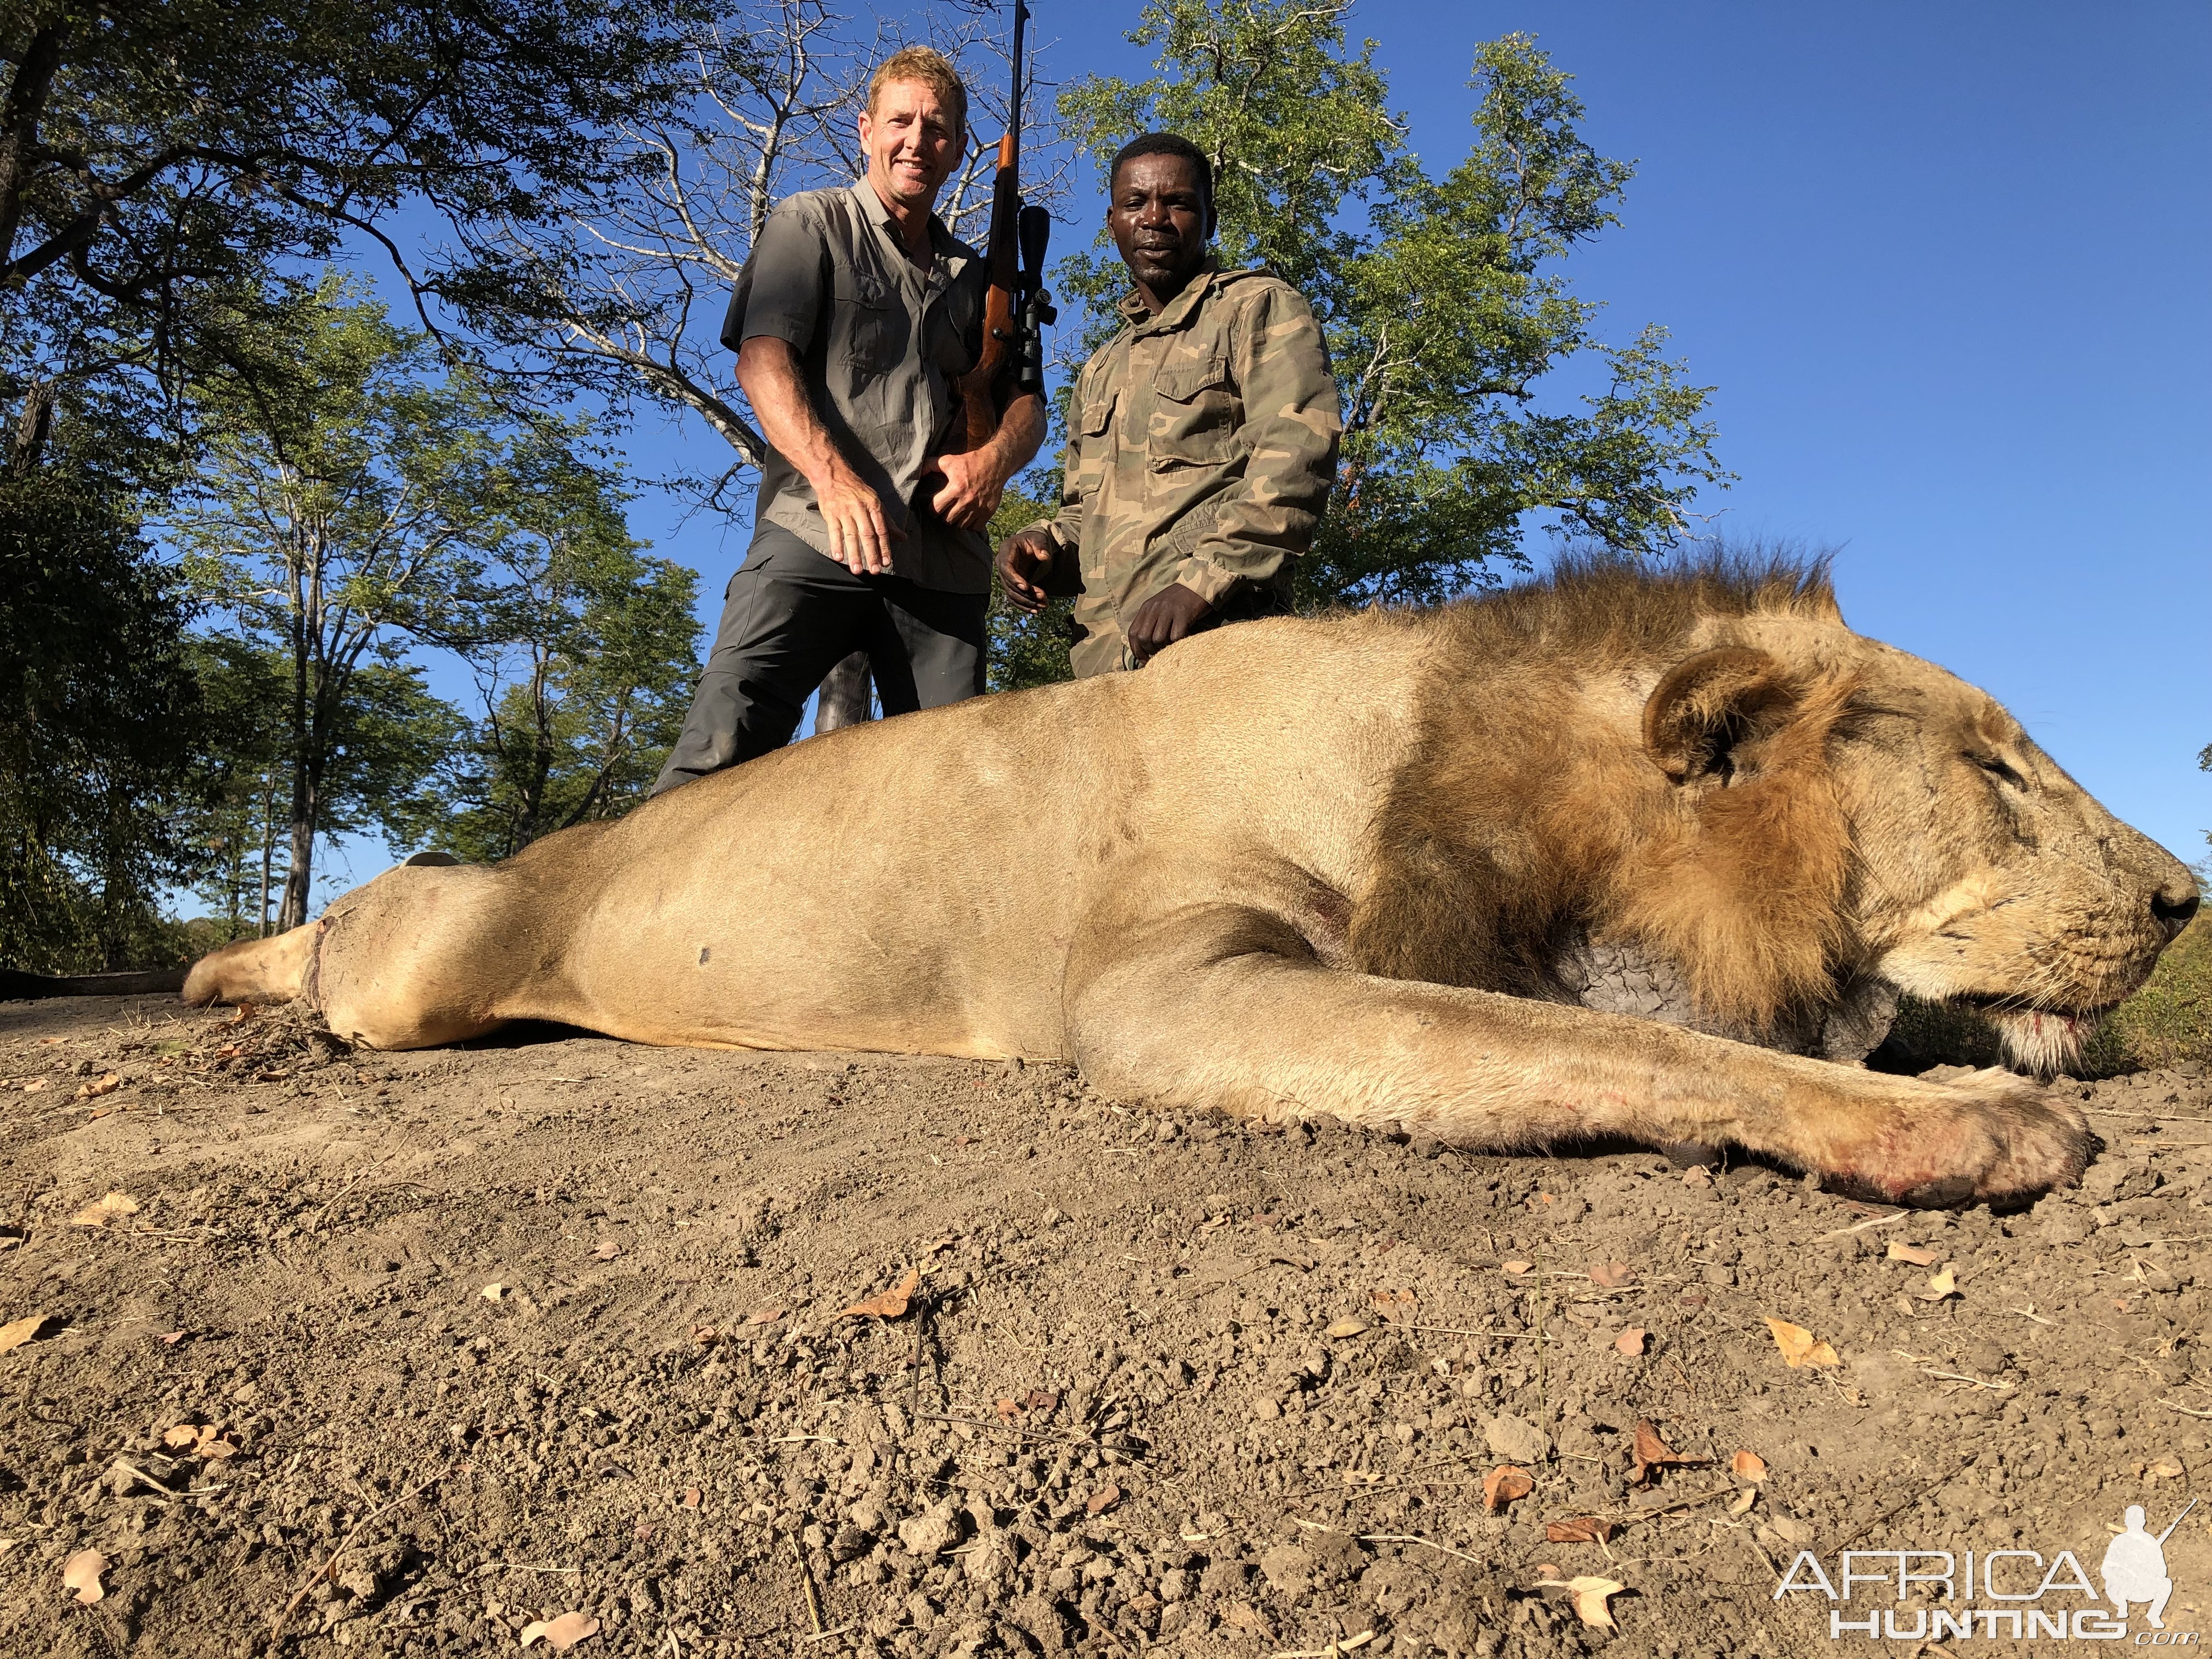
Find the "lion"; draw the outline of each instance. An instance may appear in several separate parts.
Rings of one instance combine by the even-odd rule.
[[[1834,1188],[1917,1204],[2021,1200],[2077,1177],[2092,1142],[2076,1107],[2002,1069],[1929,1082],[1858,1066],[1899,992],[1984,1010],[2027,1065],[2063,1065],[2097,1018],[2137,987],[2198,903],[2185,867],[2101,808],[1984,691],[1846,627],[1824,567],[1715,559],[1663,567],[1585,558],[1525,586],[1441,607],[1257,621],[1188,638],[1138,672],[984,698],[820,736],[650,800],[622,819],[567,830],[494,866],[407,864],[342,896],[317,922],[200,960],[184,989],[191,1002],[305,995],[337,1035],[380,1049],[450,1044],[519,1019],[557,1022],[645,1043],[1067,1060],[1118,1097],[1279,1123],[1323,1115],[1478,1149],[1513,1152],[1597,1138],[1732,1146],[1819,1175]]]

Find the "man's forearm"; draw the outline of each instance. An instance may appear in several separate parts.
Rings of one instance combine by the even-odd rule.
[[[850,468],[809,398],[793,347],[786,341],[772,336],[757,336],[742,342],[737,374],[769,446],[792,463],[819,495]]]
[[[1030,464],[1041,447],[1047,428],[1042,398],[1032,392],[1018,397],[1002,414],[997,431],[979,453],[1000,486]]]

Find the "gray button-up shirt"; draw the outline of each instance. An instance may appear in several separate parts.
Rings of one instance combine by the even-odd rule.
[[[952,442],[958,408],[954,380],[974,366],[979,353],[988,270],[983,259],[932,217],[934,258],[926,273],[906,256],[891,216],[865,178],[850,186],[800,192],[779,204],[764,226],[736,284],[721,338],[734,351],[748,338],[770,335],[793,345],[813,406],[846,459],[881,497],[888,520],[907,533],[893,548],[893,572],[933,589],[980,594],[989,589],[991,550],[983,534],[950,526],[927,508],[934,485],[922,483],[933,459]],[[813,489],[792,463],[772,448],[763,469],[757,516],[788,529],[825,555],[831,550],[827,526]]]

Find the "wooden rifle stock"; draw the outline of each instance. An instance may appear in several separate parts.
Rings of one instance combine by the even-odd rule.
[[[1000,140],[994,181],[989,236],[986,260],[989,274],[981,349],[975,366],[956,382],[963,412],[963,452],[981,447],[996,434],[1000,420],[994,386],[1006,369],[1016,340],[1015,288],[1018,275],[1018,221],[1020,208],[1017,136],[1011,131]]]

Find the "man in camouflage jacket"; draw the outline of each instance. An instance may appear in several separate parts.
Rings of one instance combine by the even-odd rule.
[[[1139,666],[1158,650],[1196,630],[1287,609],[1294,559],[1310,546],[1330,487],[1340,430],[1338,394],[1319,328],[1302,296],[1267,270],[1222,270],[1206,250],[1213,219],[1209,164],[1194,144],[1170,134],[1135,139],[1115,157],[1109,184],[1109,226],[1135,285],[1120,307],[1127,325],[1087,362],[1073,392],[1060,511],[1007,538],[995,561],[1009,602],[1034,614],[1054,594],[1078,593],[1072,664],[1079,677]]]

